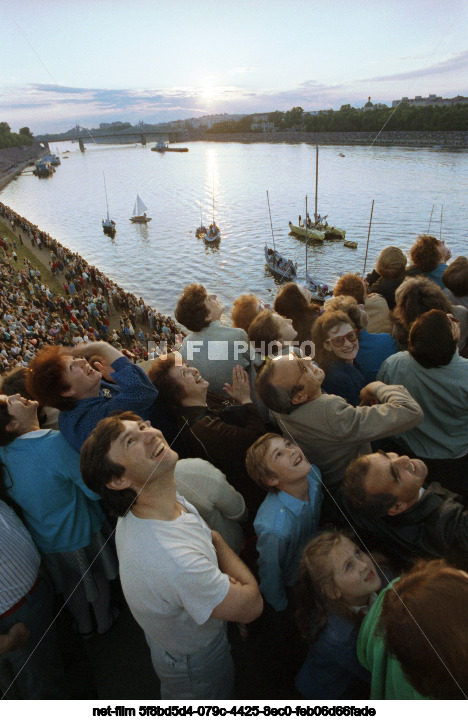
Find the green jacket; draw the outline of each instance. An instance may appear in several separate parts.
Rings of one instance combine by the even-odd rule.
[[[385,593],[392,592],[391,587],[399,579],[397,578],[386,590],[382,591],[362,623],[359,633],[357,644],[357,655],[362,666],[370,671],[372,676],[371,685],[371,699],[402,700],[429,700],[412,687],[406,677],[398,660],[387,651],[381,631],[378,627],[381,609]]]

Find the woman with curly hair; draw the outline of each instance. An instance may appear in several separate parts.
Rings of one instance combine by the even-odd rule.
[[[441,289],[445,288],[442,278],[444,272],[447,268],[447,262],[451,256],[451,252],[442,241],[432,236],[425,234],[421,234],[417,239],[410,251],[410,256],[413,266],[408,269],[408,276],[423,274],[438,285]]]
[[[321,311],[320,305],[312,302],[312,297],[310,291],[304,286],[291,282],[282,286],[276,297],[274,305],[274,310],[282,316],[292,320],[293,326],[297,333],[297,341],[299,345],[306,341],[311,340],[312,334],[312,328]]]
[[[406,255],[397,247],[393,246],[389,246],[382,250],[376,262],[376,269],[370,274],[366,278],[369,284],[369,292],[381,294],[386,300],[389,308],[391,311],[395,306],[395,291],[405,278],[407,261]]]
[[[316,535],[305,548],[301,561],[300,580],[297,589],[297,601],[296,620],[302,635],[309,643],[308,655],[296,678],[296,687],[305,699],[319,699],[365,698],[371,676],[359,663],[356,652],[356,645],[360,623],[375,601],[382,585],[388,583],[388,570],[383,571],[377,567],[373,559],[365,553],[345,534],[334,530]]]
[[[350,404],[356,406],[360,405],[360,391],[366,385],[366,381],[359,367],[354,363],[359,350],[359,331],[355,323],[348,314],[340,310],[327,311],[315,322],[312,337],[315,344],[315,360],[325,373],[325,379],[322,385],[323,390],[329,393],[343,397]]]

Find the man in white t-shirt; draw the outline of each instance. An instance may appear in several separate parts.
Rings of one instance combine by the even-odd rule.
[[[131,412],[101,420],[82,448],[81,469],[86,484],[100,494],[108,507],[120,516],[115,532],[122,587],[129,607],[145,633],[156,672],[161,681],[161,699],[228,699],[233,697],[234,670],[225,628],[225,621],[251,622],[262,613],[263,603],[255,578],[218,533],[210,530],[193,506],[177,493],[174,470],[178,457],[167,445],[161,432]]]

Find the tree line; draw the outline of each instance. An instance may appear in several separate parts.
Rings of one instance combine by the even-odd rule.
[[[403,102],[396,109],[380,104],[365,110],[354,108],[349,105],[343,105],[339,111],[324,110],[312,115],[306,112],[300,107],[294,107],[287,112],[275,111],[268,114],[268,122],[273,123],[276,131],[334,132],[377,132],[383,129],[387,131],[468,131],[468,104],[458,104],[450,106],[413,106]],[[238,121],[223,121],[215,124],[207,131],[209,134],[228,133],[262,132],[261,128],[252,128],[256,115],[248,115]]]
[[[33,144],[33,136],[28,127],[24,127],[19,130],[19,133],[12,133],[9,125],[5,122],[0,122],[0,149],[29,145]]]

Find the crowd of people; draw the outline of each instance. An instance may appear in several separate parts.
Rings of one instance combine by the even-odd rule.
[[[411,264],[399,248],[384,248],[368,278],[347,272],[335,283],[334,294],[323,306],[312,302],[308,290],[290,282],[280,288],[272,309],[253,293],[237,297],[227,325],[222,301],[197,282],[182,289],[174,317],[188,332],[179,347],[157,354],[143,367],[127,356],[124,336],[115,341],[108,333],[86,332],[87,338],[65,334],[55,317],[60,302],[12,258],[5,260],[2,323],[8,355],[14,342],[23,362],[4,365],[0,398],[1,521],[0,652],[18,673],[16,682],[25,698],[67,698],[66,679],[55,671],[60,659],[53,628],[24,665],[50,618],[53,595],[62,592],[80,635],[103,634],[119,621],[108,583],[118,575],[127,605],[145,635],[163,699],[235,699],[236,657],[230,652],[229,637],[237,633],[254,657],[263,638],[269,649],[268,658],[258,658],[258,672],[297,699],[462,699],[468,696],[468,509],[468,260],[462,256],[449,263],[450,251],[433,236],[422,235],[410,249]],[[79,332],[92,330],[111,307],[142,317],[151,311],[50,239],[28,228],[32,241],[50,244],[51,262],[75,269],[62,302],[71,306]],[[178,327],[170,318],[155,333],[175,336]],[[25,232],[25,220],[8,217]]]
[[[0,216],[15,232],[14,239],[0,238],[0,248],[3,256],[0,262],[1,291],[1,307],[4,323],[1,351],[3,370],[26,365],[43,344],[73,345],[77,343],[104,340],[131,353],[137,361],[154,358],[161,348],[172,348],[180,331],[172,319],[154,310],[134,295],[126,292],[97,269],[89,264],[78,253],[73,253],[8,207],[0,203]],[[48,265],[61,289],[58,294],[49,288],[36,264],[25,257],[21,264],[17,248],[25,243],[38,250],[46,249],[49,255]]]

